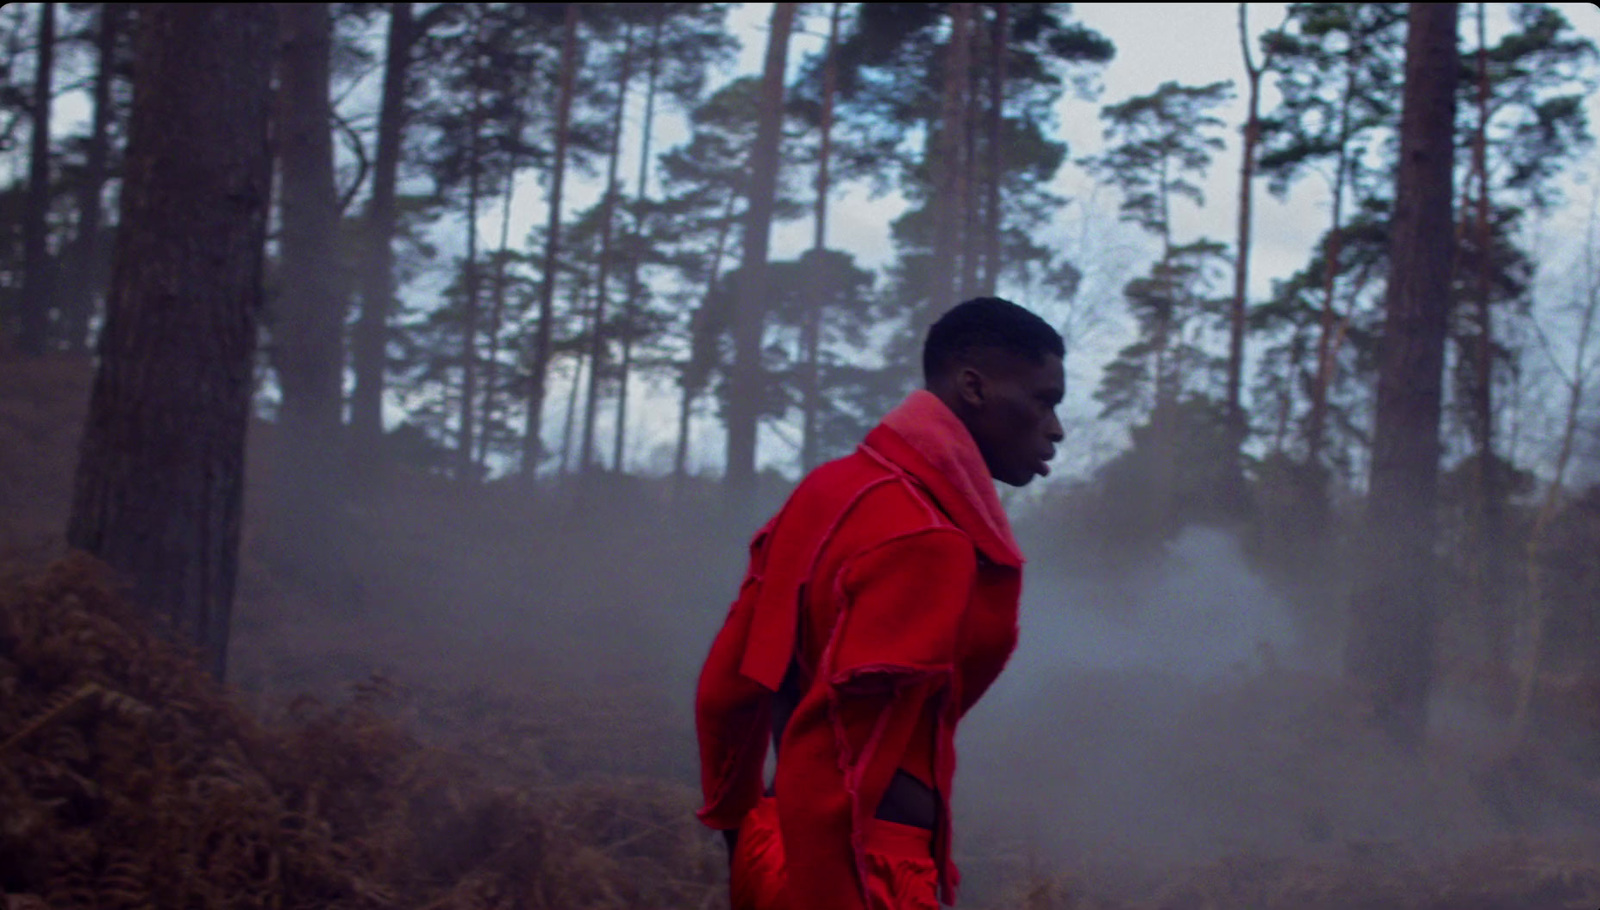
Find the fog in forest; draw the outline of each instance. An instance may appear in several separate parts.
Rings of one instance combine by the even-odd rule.
[[[1350,864],[1359,876],[1453,857],[1511,835],[1540,839],[1593,834],[1593,805],[1573,801],[1568,785],[1505,772],[1506,725],[1481,703],[1481,690],[1448,678],[1435,695],[1429,745],[1421,757],[1404,754],[1367,726],[1341,682],[1339,635],[1298,614],[1285,592],[1254,569],[1234,530],[1196,525],[1181,530],[1157,552],[1090,571],[1034,555],[1025,570],[1020,644],[1005,672],[960,728],[955,811],[957,846],[969,900],[991,907],[1025,881],[1060,879],[1088,894],[1138,893],[1178,871],[1245,856],[1280,862]],[[403,622],[309,620],[300,632],[277,628],[264,640],[241,636],[240,684],[282,691],[373,673],[408,682],[448,704],[411,715],[426,729],[469,742],[471,718],[544,705],[571,725],[546,727],[533,761],[575,779],[648,776],[698,787],[691,710],[695,675],[743,572],[744,531],[722,523],[714,497],[683,510],[664,504],[665,485],[598,478],[580,515],[562,494],[531,502],[510,491],[460,501],[446,492],[419,516],[378,518],[391,533],[410,521],[425,550],[400,557],[382,548],[416,546],[389,534],[353,548],[372,561],[366,598]],[[1553,700],[1541,723],[1553,725],[1552,749],[1592,741],[1587,711]],[[1020,525],[1024,550],[1040,544],[1041,524],[1023,510]],[[457,515],[452,530],[428,520]]]
[[[845,455],[921,382],[921,345],[935,319],[960,300],[995,295],[1024,304],[1062,335],[1067,388],[1052,476],[1000,493],[1025,554],[1019,647],[959,730],[953,848],[973,910],[1392,907],[1467,910],[1600,905],[1600,133],[1600,14],[1587,4],[87,4],[0,4],[0,907],[169,906],[298,910],[726,908],[727,860],[720,837],[697,822],[696,676],[742,580],[751,536],[815,466]]]

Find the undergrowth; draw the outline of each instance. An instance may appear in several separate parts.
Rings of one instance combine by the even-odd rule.
[[[361,683],[336,704],[300,697],[272,718],[255,718],[183,652],[150,633],[119,595],[107,569],[86,556],[72,555],[35,574],[12,573],[0,583],[0,882],[11,908],[257,908],[279,910],[682,907],[717,906],[724,859],[692,818],[693,795],[683,787],[645,780],[616,780],[537,789],[490,782],[459,754],[423,744],[395,718],[406,692],[380,677]]]

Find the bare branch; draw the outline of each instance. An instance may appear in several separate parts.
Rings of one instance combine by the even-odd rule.
[[[356,177],[351,186],[340,195],[339,210],[341,217],[346,213],[367,177],[370,169],[369,161],[361,137],[348,122],[334,110],[331,114],[333,120],[347,140],[350,149],[357,159],[358,169]]]

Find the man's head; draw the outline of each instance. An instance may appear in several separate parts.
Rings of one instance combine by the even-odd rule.
[[[967,425],[994,479],[1020,487],[1049,471],[1047,464],[1064,433],[1054,411],[1064,395],[1063,344],[1060,335],[1037,315],[1007,300],[990,297],[967,300],[948,311],[931,327],[922,352],[925,387],[940,398]]]

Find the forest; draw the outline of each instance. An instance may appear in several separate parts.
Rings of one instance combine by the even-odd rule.
[[[1002,496],[1027,559],[1019,650],[961,730],[954,854],[973,910],[1176,910],[1180,908],[1591,908],[1600,906],[1600,157],[1600,11],[1586,4],[565,3],[44,3],[0,5],[0,910],[145,907],[376,910],[727,908],[724,843],[699,823],[694,679],[742,577],[749,539],[811,468],[847,454],[920,382],[920,346],[935,318],[962,299],[1001,295],[1046,317],[1067,344],[1066,438],[1051,477]]]

